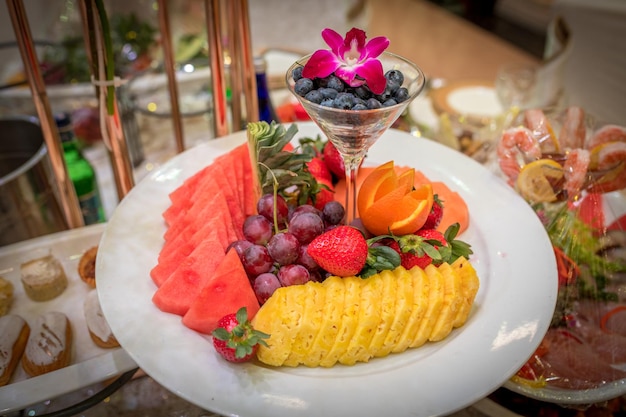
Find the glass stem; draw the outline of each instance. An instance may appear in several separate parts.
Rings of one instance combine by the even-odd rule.
[[[358,156],[354,157],[348,157],[344,158],[346,178],[345,214],[346,213],[345,225],[350,225],[355,219],[357,215],[356,211],[357,189],[356,181],[359,167],[363,158],[362,156]]]

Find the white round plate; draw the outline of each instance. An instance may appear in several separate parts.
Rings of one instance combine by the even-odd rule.
[[[188,177],[220,155],[245,141],[245,132],[210,141],[180,154],[138,184],[120,203],[103,234],[97,260],[98,289],[104,313],[120,343],[142,369],[172,392],[203,408],[225,415],[252,416],[369,416],[392,415],[432,416],[446,414],[472,404],[499,387],[525,363],[542,339],[552,316],[557,294],[556,264],[547,234],[531,208],[505,183],[476,162],[439,144],[390,129],[370,150],[366,164],[374,166],[394,159],[397,165],[415,166],[433,180],[442,180],[462,195],[470,209],[471,225],[461,238],[471,244],[475,253],[471,258],[482,282],[469,321],[443,341],[353,366],[338,366],[328,369],[266,367],[254,362],[236,365],[225,362],[213,349],[210,339],[183,326],[180,317],[162,312],[150,301],[156,288],[148,273],[156,263],[165,229],[161,214],[169,205],[168,195]],[[313,137],[320,132],[313,123],[300,123],[299,136]]]

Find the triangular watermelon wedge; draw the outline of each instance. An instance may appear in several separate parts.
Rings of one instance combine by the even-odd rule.
[[[182,320],[183,324],[193,330],[209,335],[217,326],[218,321],[227,314],[235,313],[242,307],[247,307],[248,318],[252,319],[260,307],[259,303],[238,255],[235,250],[229,250],[213,276],[207,283],[196,298]]]
[[[224,251],[221,244],[213,234],[196,247],[154,293],[152,300],[157,307],[163,311],[183,316],[202,289],[213,275],[224,258]]]

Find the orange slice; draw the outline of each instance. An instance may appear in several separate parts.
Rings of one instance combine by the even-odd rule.
[[[360,213],[364,213],[367,207],[371,206],[375,201],[396,188],[397,182],[393,161],[388,162],[379,166],[370,172],[365,178],[360,186],[357,197],[357,208]]]

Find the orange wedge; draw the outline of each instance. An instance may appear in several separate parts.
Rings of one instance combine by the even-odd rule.
[[[430,184],[425,184],[417,190],[405,195],[402,202],[403,208],[406,207],[406,212],[412,211],[408,216],[399,219],[395,221],[389,226],[389,230],[396,235],[404,235],[414,233],[422,227],[426,221],[431,210],[434,201],[432,187]]]
[[[398,235],[410,234],[416,231],[424,224],[433,204],[433,200],[432,185],[426,184],[416,190],[407,192],[407,188],[402,185],[379,199],[361,213],[361,220],[366,229],[375,235],[379,235],[391,233]]]
[[[371,206],[375,201],[396,188],[397,184],[397,179],[393,160],[377,167],[367,175],[360,186],[357,198],[357,208],[359,213],[363,213],[367,207]]]

